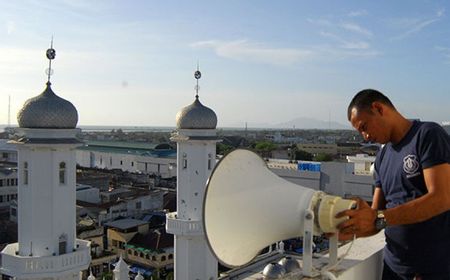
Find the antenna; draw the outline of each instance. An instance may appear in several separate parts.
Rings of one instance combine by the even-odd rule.
[[[195,88],[196,92],[196,99],[198,99],[198,93],[200,88],[199,85],[199,80],[201,77],[201,72],[199,70],[199,63],[197,60],[197,69],[194,74],[194,76],[197,81]]]
[[[8,97],[8,127],[12,126],[11,125],[10,119],[11,120],[10,116],[11,110],[10,111],[11,107],[11,99],[9,94]]]
[[[46,74],[48,75],[48,82],[46,83],[50,84],[50,76],[53,75],[53,70],[51,67],[51,63],[54,58],[55,60],[56,52],[54,48],[53,50],[53,36],[52,36],[50,48],[46,50],[46,56],[49,60],[49,66],[46,70]]]

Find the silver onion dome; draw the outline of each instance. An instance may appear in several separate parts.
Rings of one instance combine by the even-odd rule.
[[[177,113],[176,118],[176,124],[178,129],[215,129],[217,124],[217,116],[213,110],[205,106],[199,101],[197,96],[195,100],[192,104],[183,108]]]
[[[264,269],[263,270],[263,275],[265,280],[279,279],[283,277],[285,274],[286,273],[284,269],[280,264],[276,263],[271,263],[267,265],[266,265]]]
[[[45,90],[41,94],[26,101],[24,105],[17,115],[18,123],[21,128],[39,128],[62,129],[71,129],[76,127],[78,120],[78,114],[74,105],[70,102],[58,96],[52,91],[49,81]]]
[[[278,264],[282,266],[285,270],[287,274],[288,273],[299,270],[300,268],[300,266],[298,262],[292,258],[288,256],[279,261]]]

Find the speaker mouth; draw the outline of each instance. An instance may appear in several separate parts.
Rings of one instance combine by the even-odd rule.
[[[243,148],[238,148],[240,149],[235,149],[224,155],[217,163],[214,167],[206,183],[205,194],[203,198],[202,217],[202,225],[204,229],[206,241],[209,248],[214,257],[218,260],[219,263],[227,267],[232,268],[237,268],[245,266],[252,262],[260,253],[263,249],[259,250],[259,252],[251,259],[247,262],[242,264],[236,265],[223,260],[216,252],[214,248],[210,239],[210,235],[208,233],[208,227],[206,226],[207,218],[206,212],[207,206],[207,202],[209,191],[211,188],[211,180],[218,171],[219,167],[225,161],[229,158],[231,154],[241,151],[245,151],[253,154],[257,156],[264,162],[263,158],[255,153],[251,149]]]
[[[202,222],[207,243],[212,253],[222,265],[232,268],[242,267],[250,263],[267,247],[279,241],[302,236],[303,230],[303,220],[305,212],[311,208],[311,201],[315,191],[287,181],[272,172],[263,158],[249,149],[235,149],[220,159],[212,171],[206,185],[203,203]],[[286,219],[273,218],[273,212],[280,212]],[[285,209],[283,201],[292,206]],[[281,221],[281,225],[273,225]],[[245,228],[242,233],[236,233]]]

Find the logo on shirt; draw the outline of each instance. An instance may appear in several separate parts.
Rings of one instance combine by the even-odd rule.
[[[421,173],[417,172],[419,169],[419,163],[417,157],[414,155],[407,155],[403,160],[403,169],[407,174],[407,178],[413,177],[418,175]]]

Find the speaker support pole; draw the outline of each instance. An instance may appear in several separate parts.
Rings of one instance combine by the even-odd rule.
[[[314,212],[310,210],[306,210],[305,214],[303,218],[304,220],[303,243],[303,271],[302,271],[304,276],[312,277],[313,271],[312,259],[313,251],[312,253],[313,245],[313,239],[314,217]]]
[[[329,238],[329,266],[332,267],[338,262],[338,232],[337,232]]]

